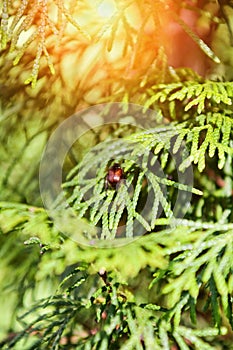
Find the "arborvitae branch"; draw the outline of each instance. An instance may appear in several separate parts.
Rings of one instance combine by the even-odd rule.
[[[230,348],[232,341],[231,331],[233,327],[232,300],[233,284],[232,271],[233,229],[232,218],[233,169],[232,158],[232,83],[206,80],[187,68],[175,69],[169,65],[163,44],[157,34],[161,28],[160,17],[166,12],[174,18],[204,51],[216,61],[216,57],[177,15],[181,7],[199,11],[185,1],[119,1],[111,18],[103,21],[96,31],[93,46],[102,39],[100,54],[111,56],[120,33],[122,60],[127,56],[126,62],[108,66],[101,83],[99,76],[99,61],[94,54],[87,63],[84,59],[91,51],[86,43],[84,27],[74,19],[72,2],[59,0],[3,1],[1,7],[1,67],[3,73],[1,83],[1,198],[9,201],[0,203],[1,308],[14,316],[12,321],[4,320],[4,339],[0,346],[4,349],[63,349],[140,349],[181,350]],[[74,232],[67,207],[73,208],[78,224],[77,236],[86,246],[67,237],[56,225],[56,221],[41,205],[37,178],[38,166],[45,143],[55,126],[76,110],[82,107],[85,93],[102,83],[104,93],[95,102],[123,101],[127,112],[128,101],[159,110],[158,115],[165,117],[163,125],[143,131],[121,126],[102,130],[95,134],[92,150],[86,154],[89,139],[77,150],[74,145],[64,164],[64,171],[68,176],[60,189],[66,200],[60,207],[57,198],[57,210],[72,234]],[[60,58],[70,60],[70,55],[56,57],[52,48],[57,42],[64,44],[65,55],[73,42],[65,30],[70,23],[82,36],[75,36],[78,48],[75,59],[80,56],[87,68],[72,85],[72,73],[65,82],[65,75],[53,70],[54,58],[57,68]],[[117,185],[111,187],[107,180],[108,168],[118,161],[125,172]],[[31,63],[32,71],[28,81],[34,86],[38,77],[43,76],[33,91],[29,85],[18,92],[18,86],[23,86],[21,76]],[[149,45],[157,43],[158,47],[144,66],[145,36]],[[193,171],[193,183],[189,185],[177,176],[177,172],[186,171],[191,166]],[[134,2],[139,11],[141,23],[133,23],[128,15]],[[185,200],[176,211],[177,192],[190,195],[189,204]],[[97,74],[87,87],[83,86],[96,68]],[[50,80],[45,77],[47,65],[54,74]],[[146,202],[149,194],[151,199],[145,213],[141,208]],[[155,29],[151,37],[146,34],[148,27]],[[19,316],[21,331],[16,323],[15,311]],[[178,213],[187,208],[185,217],[181,218]],[[100,227],[100,234],[94,237],[96,225]],[[57,17],[52,16],[51,5],[56,9]],[[104,133],[112,137],[102,143]],[[17,66],[9,69],[12,59]],[[15,333],[7,338],[11,328]],[[21,42],[24,33],[29,36]],[[115,242],[123,245],[113,248]]]

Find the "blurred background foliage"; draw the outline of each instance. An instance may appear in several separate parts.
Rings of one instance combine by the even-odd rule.
[[[1,21],[0,34],[1,49],[0,62],[0,238],[1,244],[0,295],[0,344],[3,349],[180,349],[232,349],[233,232],[232,219],[233,176],[232,171],[232,56],[233,7],[231,1],[199,0],[162,0],[158,1],[84,0],[0,0]],[[115,248],[102,249],[78,244],[58,230],[44,209],[40,195],[38,173],[43,150],[50,136],[59,124],[73,114],[87,107],[106,102],[130,102],[155,110],[166,119],[168,132],[158,140],[159,130],[149,130],[144,134],[123,126],[113,125],[89,134],[67,159],[64,168],[64,177],[81,166],[86,167],[96,161],[98,180],[93,179],[93,194],[105,194],[104,181],[106,166],[114,156],[104,144],[101,157],[90,155],[89,161],[80,159],[91,147],[99,144],[109,137],[129,140],[137,151],[144,145],[155,155],[162,165],[166,178],[162,184],[167,186],[166,196],[160,196],[161,216],[152,215],[144,225],[148,233],[130,244]],[[169,151],[176,153],[184,141],[190,153],[183,158],[183,169],[192,166],[194,177],[194,188],[182,190],[193,192],[191,204],[184,219],[173,218],[172,226],[170,215],[176,196],[176,188],[180,186]],[[87,205],[87,215],[83,218],[79,211],[84,202],[77,195],[81,183],[64,181],[68,199],[80,217],[80,231],[85,231],[87,222],[91,221]],[[124,166],[133,181],[137,181],[141,174],[126,160]],[[138,187],[138,194],[145,192],[145,187]],[[156,188],[158,179],[152,182]],[[105,158],[105,163],[97,162]]]

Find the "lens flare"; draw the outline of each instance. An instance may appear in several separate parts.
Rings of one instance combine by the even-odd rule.
[[[109,0],[105,0],[101,2],[97,8],[98,13],[101,17],[105,18],[109,18],[113,15],[116,10],[116,7],[114,1]]]

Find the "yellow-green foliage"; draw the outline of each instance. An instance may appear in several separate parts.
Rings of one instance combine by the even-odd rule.
[[[0,110],[0,244],[0,302],[2,311],[0,318],[0,348],[5,349],[69,349],[145,349],[218,350],[232,348],[233,236],[233,216],[232,205],[233,183],[233,122],[232,103],[233,89],[231,81],[221,81],[228,75],[219,73],[215,65],[210,67],[213,71],[202,77],[187,67],[169,67],[165,49],[157,35],[158,50],[146,50],[149,38],[145,36],[148,26],[161,29],[160,12],[166,10],[214,63],[221,61],[218,67],[229,68],[229,52],[213,53],[219,28],[224,26],[228,44],[231,36],[232,7],[219,2],[217,11],[207,10],[214,4],[207,0],[205,10],[185,1],[117,1],[117,12],[99,24],[92,9],[105,1],[22,0],[18,1],[1,0]],[[78,238],[85,238],[87,245],[81,244],[61,232],[51,214],[44,209],[40,194],[38,175],[41,156],[49,138],[58,125],[76,111],[96,103],[121,101],[128,120],[134,119],[127,107],[129,103],[141,104],[141,118],[145,118],[149,107],[156,112],[156,127],[140,130],[134,127],[115,123],[87,135],[84,141],[72,146],[63,166],[62,198],[56,198],[54,205],[69,230],[69,208],[78,220]],[[210,48],[172,9],[189,10],[217,26]],[[107,171],[116,161],[125,171],[119,188],[106,186]],[[137,5],[142,21],[136,25],[130,19],[133,4]],[[91,12],[94,19],[80,21],[86,10]],[[140,207],[145,201],[150,198],[147,211],[143,212]],[[189,200],[175,204],[179,193]],[[126,238],[117,238],[124,223]],[[101,229],[98,237],[95,230],[96,225]]]

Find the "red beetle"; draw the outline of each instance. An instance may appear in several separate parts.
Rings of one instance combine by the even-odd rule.
[[[120,163],[116,163],[108,169],[108,172],[105,179],[105,187],[106,189],[110,187],[109,186],[112,188],[116,188],[116,187],[121,181],[124,178],[124,174],[123,170],[119,164]]]

